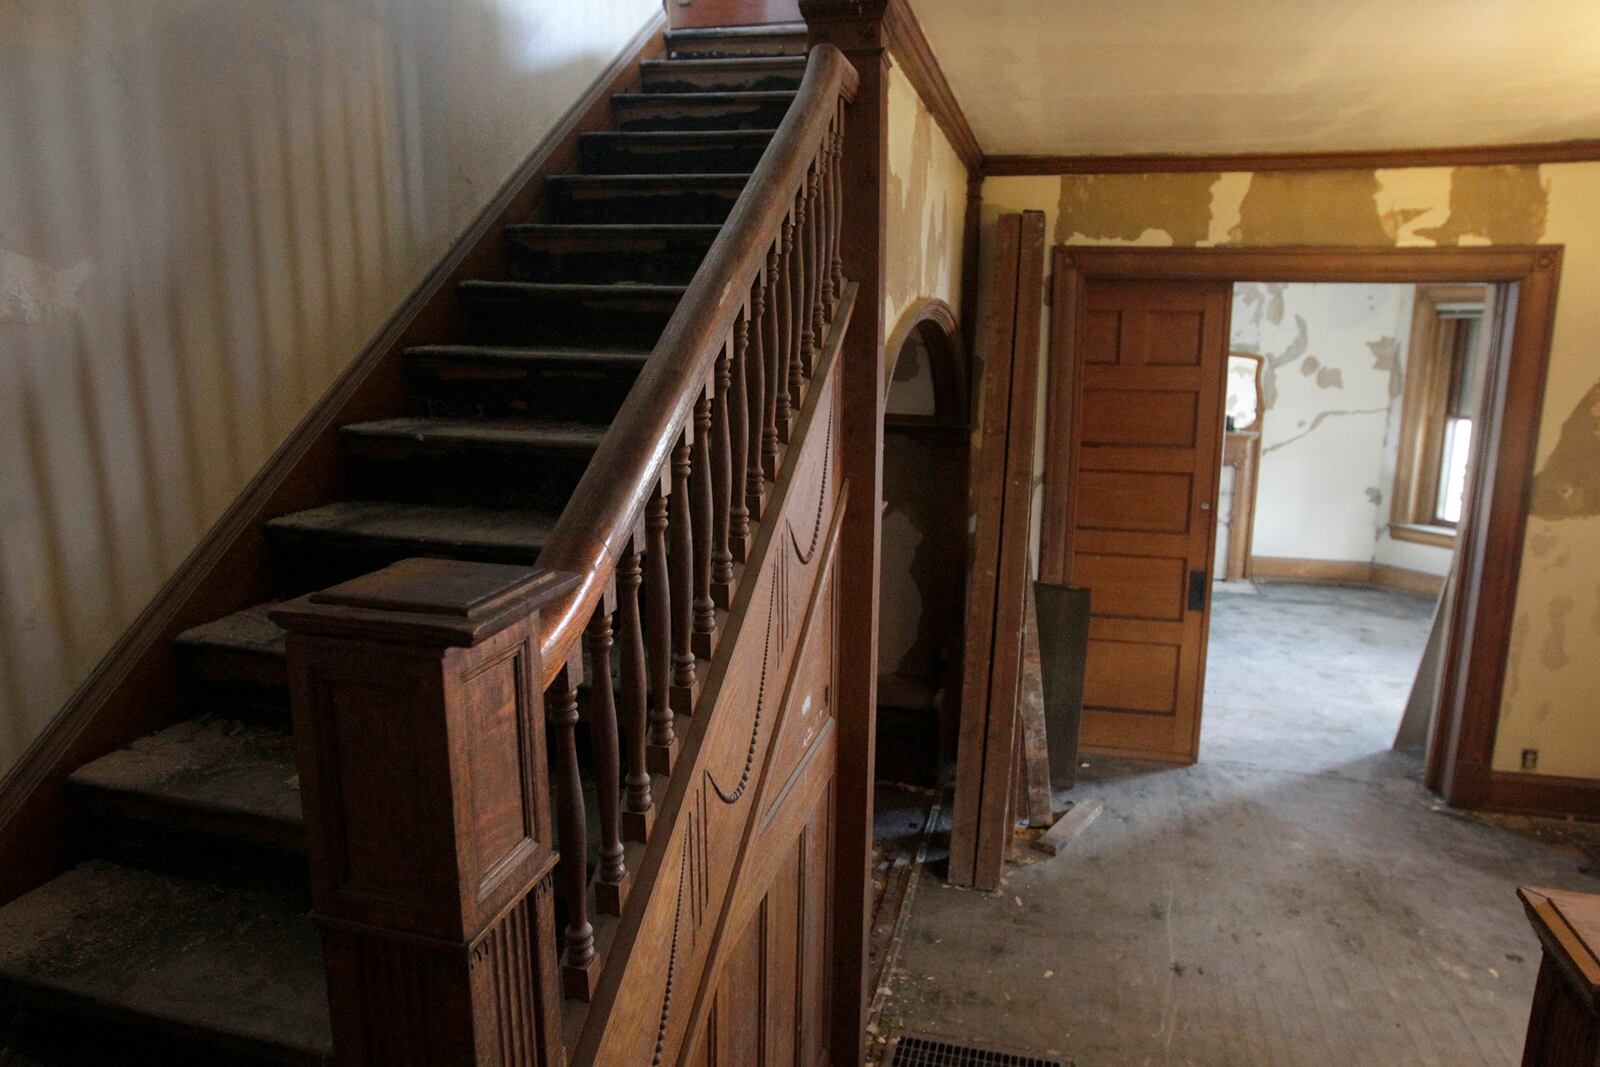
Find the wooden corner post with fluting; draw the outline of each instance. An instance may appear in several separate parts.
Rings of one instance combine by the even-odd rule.
[[[314,917],[323,934],[335,1054],[344,1065],[549,1065],[563,1062],[551,873],[556,863],[550,820],[539,621],[541,607],[570,588],[576,576],[507,565],[416,558],[283,605],[272,616],[287,630],[296,752],[310,852]]]

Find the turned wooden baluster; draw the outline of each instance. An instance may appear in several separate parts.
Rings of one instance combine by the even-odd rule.
[[[685,426],[672,456],[672,484],[669,525],[670,549],[668,556],[671,585],[672,676],[669,702],[672,711],[686,715],[692,712],[697,693],[696,661],[692,643],[694,624],[694,589],[695,553],[690,482],[693,426]]]
[[[807,238],[807,292],[806,313],[810,319],[812,343],[808,350],[804,369],[808,378],[814,374],[825,332],[825,324],[822,312],[822,287],[821,274],[823,229],[825,222],[825,207],[823,199],[823,169],[825,157],[820,148],[808,177],[809,222]]]
[[[550,703],[549,717],[554,729],[554,757],[556,765],[555,800],[558,843],[561,855],[557,871],[567,916],[562,963],[562,984],[567,995],[587,1000],[591,997],[598,972],[593,925],[589,922],[587,862],[587,826],[576,736],[579,715],[577,686],[580,669],[570,664],[563,669],[549,693]]]
[[[711,466],[713,528],[711,559],[711,593],[717,607],[727,610],[731,603],[734,558],[730,545],[732,459],[731,455],[730,396],[733,374],[733,338],[731,334],[718,359],[715,371],[716,385],[712,407],[711,446],[710,462]]]
[[[764,476],[765,462],[766,391],[765,387],[766,345],[766,303],[769,280],[763,271],[752,287],[750,343],[745,364],[747,392],[747,451],[745,497],[751,521],[758,522],[762,517],[766,485]]]
[[[789,373],[797,338],[793,285],[795,273],[793,261],[794,217],[792,212],[785,220],[779,244],[780,252],[780,275],[777,281],[777,298],[775,306],[775,323],[778,337],[773,370],[775,389],[775,431],[778,440],[788,443],[794,405]]]
[[[842,101],[837,108],[834,126],[834,175],[836,228],[833,237],[829,268],[836,300],[844,296],[844,278],[842,266],[842,182],[841,161],[843,153],[843,106]]]
[[[712,579],[714,524],[714,502],[712,440],[712,386],[709,382],[701,392],[694,408],[694,428],[691,472],[694,556],[693,650],[698,657],[708,659],[712,656],[716,627],[715,602],[712,595]]]
[[[750,544],[750,511],[747,492],[749,465],[747,430],[749,411],[748,407],[747,364],[750,336],[750,311],[748,307],[735,319],[733,353],[729,375],[731,390],[726,407],[729,431],[729,549],[733,562],[742,563],[747,560]]]
[[[651,781],[646,751],[649,724],[645,643],[640,606],[642,579],[641,557],[644,541],[641,523],[619,560],[616,575],[617,597],[617,636],[620,653],[620,714],[626,754],[622,818],[624,835],[628,840],[643,842],[648,840],[654,814]]]
[[[779,386],[783,364],[781,347],[782,291],[782,241],[780,236],[769,251],[767,273],[765,324],[762,348],[763,405],[761,419],[761,469],[766,479],[775,480],[777,476],[778,454],[778,394],[783,391]]]
[[[670,775],[678,749],[673,708],[670,697],[672,673],[672,610],[668,539],[669,517],[669,494],[659,480],[645,509],[645,589],[648,620],[645,629],[646,652],[649,676],[649,717],[648,766],[655,773]]]
[[[627,874],[621,834],[620,800],[621,796],[621,765],[617,716],[611,671],[613,594],[602,597],[584,634],[590,660],[589,726],[601,840],[595,884],[598,911],[619,916],[627,891]]]
[[[796,270],[794,287],[796,324],[796,342],[790,372],[791,400],[796,413],[801,408],[803,400],[802,374],[809,375],[816,339],[814,335],[810,301],[812,273],[812,243],[810,238],[815,214],[811,200],[811,183],[809,174],[802,184],[796,199],[796,236],[793,260]]]
[[[835,297],[830,267],[831,250],[836,218],[833,201],[833,138],[831,127],[823,140],[823,157],[821,163],[821,199],[823,213],[821,223],[818,263],[819,287],[820,295],[817,310],[817,331],[819,336],[825,336],[825,326],[831,322]]]

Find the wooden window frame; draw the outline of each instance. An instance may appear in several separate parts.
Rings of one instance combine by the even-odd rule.
[[[1454,374],[1455,342],[1460,320],[1443,313],[1446,306],[1475,305],[1482,309],[1484,330],[1491,329],[1491,296],[1487,285],[1468,284],[1418,284],[1406,357],[1401,422],[1389,530],[1392,539],[1454,549],[1457,538],[1457,525],[1440,522],[1436,514],[1448,407]]]

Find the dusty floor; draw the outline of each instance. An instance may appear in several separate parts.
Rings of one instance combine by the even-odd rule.
[[[928,852],[878,1026],[885,1033],[899,1026],[1055,1055],[1080,1067],[1163,1064],[1245,1067],[1249,1065],[1509,1065],[1518,1062],[1538,957],[1538,946],[1512,893],[1519,882],[1600,891],[1594,827],[1507,819],[1499,826],[1442,810],[1421,785],[1418,759],[1388,749],[1427,633],[1432,606],[1421,598],[1393,592],[1275,585],[1258,595],[1215,598],[1201,761],[1179,770],[1125,761],[1093,760],[1072,797],[1101,797],[1106,812],[1071,849],[1051,860],[1026,850],[997,895],[945,888],[938,840]]]

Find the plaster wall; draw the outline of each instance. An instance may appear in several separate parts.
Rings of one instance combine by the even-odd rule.
[[[0,727],[0,770],[10,765],[315,401],[548,130],[660,7],[652,0],[77,0],[13,0],[0,4],[0,457]]]
[[[994,222],[1001,212],[1042,209],[1057,243],[1092,245],[1205,246],[1388,246],[1557,244],[1564,246],[1561,286],[1537,450],[1535,491],[1524,542],[1505,690],[1496,737],[1495,770],[1517,770],[1522,748],[1540,749],[1538,773],[1600,779],[1600,345],[1600,163],[1554,165],[1260,173],[1154,174],[991,178],[984,184],[983,248],[991,248]],[[1042,431],[1036,449],[1036,470],[1044,470]]]
[[[958,311],[967,187],[967,169],[909,80],[895,63],[888,77],[888,164],[884,320],[891,335],[916,305],[929,298],[939,298]],[[880,580],[880,673],[929,678],[936,674],[946,630],[942,621],[924,620],[924,610],[948,612],[948,583],[931,540],[943,537],[941,504],[952,500],[924,491],[931,471],[958,479],[959,471],[951,469],[947,453],[916,437],[893,433],[884,454],[885,495]],[[886,389],[888,410],[905,414],[932,414],[934,396],[926,352],[919,352],[893,368]]]

